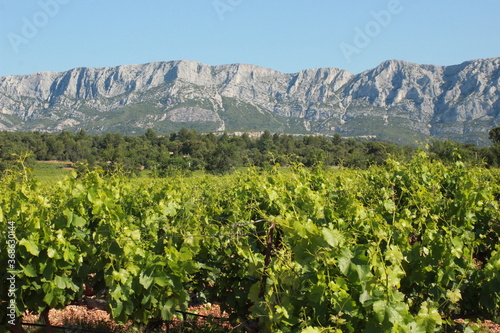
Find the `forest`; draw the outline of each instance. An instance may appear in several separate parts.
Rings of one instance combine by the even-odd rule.
[[[288,166],[297,163],[307,166],[332,166],[365,169],[371,165],[381,165],[389,156],[401,161],[407,161],[413,156],[418,147],[427,149],[431,157],[447,163],[461,160],[471,165],[493,167],[500,167],[500,127],[496,127],[489,132],[493,145],[488,147],[479,147],[472,143],[460,143],[449,140],[434,140],[430,139],[415,146],[400,146],[392,143],[341,137],[338,133],[331,137],[306,135],[302,136],[274,133],[266,130],[259,136],[250,136],[247,132],[241,135],[205,133],[201,133],[183,128],[179,132],[161,135],[149,128],[143,135],[123,135],[119,133],[110,133],[99,135],[90,135],[83,129],[75,133],[64,131],[57,133],[25,132],[0,132],[0,171],[9,168],[19,155],[29,155],[28,164],[35,161],[52,160],[67,161],[86,168],[101,167],[105,169],[119,169],[133,174],[147,169],[157,176],[166,176],[173,173],[201,170],[216,174],[228,173],[235,168],[253,166],[265,168],[274,165]]]

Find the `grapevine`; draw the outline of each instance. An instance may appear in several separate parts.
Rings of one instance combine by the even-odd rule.
[[[498,172],[478,167],[468,168],[460,161],[448,166],[432,160],[423,151],[406,163],[390,160],[383,166],[374,166],[364,171],[309,169],[297,165],[287,169],[274,168],[266,171],[256,169],[225,176],[201,175],[186,177],[130,179],[118,174],[105,174],[97,170],[71,176],[50,188],[40,184],[23,169],[6,173],[0,180],[0,222],[6,232],[11,224],[16,228],[15,316],[18,322],[26,309],[40,313],[49,308],[63,308],[80,297],[90,283],[108,303],[109,311],[117,322],[147,323],[152,320],[170,320],[180,311],[185,311],[193,298],[219,304],[228,312],[233,326],[242,331],[279,332],[365,331],[432,332],[442,330],[456,314],[499,320],[500,312],[499,177]],[[9,259],[7,233],[2,232],[0,261],[6,263]],[[1,299],[6,302],[10,299],[8,285],[0,286]],[[10,321],[2,304],[2,322]],[[6,282],[10,273],[2,271],[2,280]]]

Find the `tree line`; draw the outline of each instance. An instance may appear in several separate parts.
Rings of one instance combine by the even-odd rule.
[[[342,138],[339,133],[331,137],[308,135],[301,136],[273,133],[266,130],[259,136],[252,137],[247,132],[241,135],[201,133],[183,128],[179,131],[165,135],[160,135],[150,128],[143,135],[125,135],[118,133],[110,133],[98,135],[90,135],[83,129],[75,133],[64,131],[57,133],[25,132],[0,132],[0,170],[5,169],[16,160],[16,156],[28,154],[32,160],[57,160],[83,164],[88,167],[119,168],[127,171],[136,172],[141,169],[150,170],[161,176],[167,175],[172,172],[202,170],[214,173],[225,173],[237,167],[255,166],[264,168],[276,164],[284,166],[294,163],[300,163],[306,166],[339,166],[355,168],[365,168],[369,166],[382,164],[389,155],[405,161],[415,153],[416,147],[396,145],[392,143],[350,138]],[[447,162],[461,160],[475,165],[500,166],[500,126],[489,131],[493,145],[489,147],[479,147],[470,143],[459,143],[449,140],[431,140],[426,145],[432,157]]]

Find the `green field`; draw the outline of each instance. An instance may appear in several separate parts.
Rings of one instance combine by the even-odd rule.
[[[70,162],[52,161],[37,161],[32,169],[34,177],[42,182],[47,183],[55,182],[63,179],[71,174],[71,169],[68,167],[72,164]]]

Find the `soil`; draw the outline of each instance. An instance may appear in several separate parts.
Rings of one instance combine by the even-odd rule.
[[[109,314],[106,311],[95,308],[91,309],[87,306],[83,305],[70,305],[62,310],[51,309],[49,312],[49,319],[52,326],[79,328],[92,328],[103,331],[121,331],[131,325],[119,325],[112,321]],[[195,320],[190,320],[189,324],[201,327],[212,318],[229,318],[229,314],[223,312],[218,304],[211,304],[207,304],[189,307],[186,312],[187,316]],[[39,323],[39,315],[26,312],[23,317],[23,323]],[[183,322],[181,313],[169,324],[170,328],[181,325]],[[220,321],[220,326],[229,329],[231,328],[228,322]],[[166,330],[166,323],[159,326]]]
[[[71,305],[62,310],[51,309],[49,313],[49,319],[52,325],[54,326],[95,328],[99,330],[119,331],[131,325],[119,325],[112,321],[109,314],[106,311],[97,309],[91,309],[87,306],[79,305]],[[210,317],[217,318],[229,318],[229,314],[221,310],[220,305],[207,303],[206,304],[189,307],[186,313],[199,315],[200,316],[188,315],[190,319],[195,318],[194,320],[189,321],[190,325],[194,324],[202,328]],[[478,322],[471,320],[469,324],[463,319],[457,319],[455,322],[464,326],[471,326],[476,332],[493,333],[500,333],[500,325],[488,320]],[[23,320],[26,323],[34,323],[38,322],[39,316],[31,313],[26,313]],[[181,313],[169,324],[170,328],[183,324]],[[220,321],[219,325],[229,331],[232,328],[228,322]],[[159,326],[166,330],[166,323]],[[460,331],[451,331],[447,333],[457,333]]]
[[[486,320],[481,322],[472,321],[467,325],[465,319],[456,319],[455,322],[464,326],[469,326],[473,328],[475,333],[476,332],[493,333],[500,333],[500,325],[495,323],[490,320]],[[454,332],[449,332],[452,333],[456,333]],[[477,328],[477,330],[475,329],[474,328]]]

